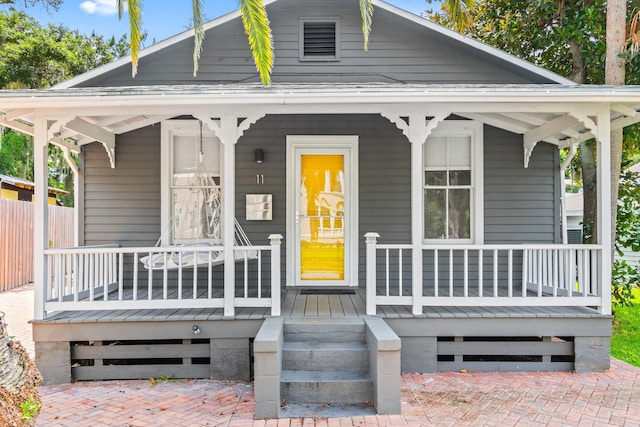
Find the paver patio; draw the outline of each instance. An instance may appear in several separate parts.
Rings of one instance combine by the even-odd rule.
[[[305,426],[464,426],[640,426],[640,369],[612,359],[612,367],[607,373],[587,374],[563,373],[476,373],[402,374],[402,415],[319,419],[307,418],[253,421],[253,388],[250,383],[206,380],[160,381],[154,384],[151,380],[92,382],[45,386],[40,389],[43,405],[37,425],[69,427],[80,426]],[[5,311],[10,333],[17,336],[29,349],[31,336],[26,323],[31,317],[30,287],[0,293],[0,310]]]

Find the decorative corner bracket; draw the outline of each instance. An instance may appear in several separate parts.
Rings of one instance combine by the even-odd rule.
[[[381,115],[395,125],[406,136],[410,143],[416,143],[423,144],[435,128],[451,114],[450,112],[440,112],[433,115],[431,119],[427,120],[428,114],[412,114],[404,115],[392,113],[381,113]]]
[[[243,136],[244,132],[250,128],[255,123],[266,115],[266,113],[257,113],[244,117],[240,117],[232,121],[237,124],[234,130],[235,137],[234,144]],[[223,122],[225,122],[222,117],[213,117],[209,114],[203,113],[193,114],[194,117],[206,124],[224,144],[223,135],[224,130],[223,127]]]
[[[88,137],[92,140],[101,143],[105,149],[108,156],[111,168],[115,168],[116,155],[115,152],[116,145],[114,133],[107,131],[95,125],[75,116],[61,116],[54,119],[54,123],[50,125],[47,134],[48,138],[48,142],[54,139],[61,131],[63,127],[66,127],[74,132]]]

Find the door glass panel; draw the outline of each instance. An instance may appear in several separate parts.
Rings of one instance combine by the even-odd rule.
[[[300,238],[300,280],[344,280],[345,276],[344,249],[345,240],[344,225],[344,195],[345,191],[344,155],[335,155],[301,154],[301,160],[299,214]]]

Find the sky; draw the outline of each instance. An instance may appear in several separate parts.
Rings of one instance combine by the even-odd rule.
[[[58,11],[40,5],[25,7],[25,0],[15,0],[15,8],[23,10],[43,24],[49,23],[62,24],[72,30],[76,29],[85,34],[97,33],[109,37],[114,36],[118,38],[123,34],[128,33],[128,21],[125,15],[120,22],[117,15],[116,0],[64,0]],[[143,29],[148,32],[146,46],[151,45],[153,41],[158,42],[184,31],[188,28],[191,18],[191,2],[187,0],[145,0],[143,7]],[[236,0],[204,0],[204,8],[206,20],[213,19],[238,9]],[[385,0],[389,3],[418,15],[424,10],[436,6],[427,4],[425,0]],[[9,6],[1,5],[0,10],[7,10]]]

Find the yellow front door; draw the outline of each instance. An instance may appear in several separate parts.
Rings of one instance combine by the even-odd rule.
[[[288,135],[287,140],[287,239],[287,287],[349,287],[358,285],[358,136]]]
[[[343,282],[345,278],[345,160],[343,154],[300,154],[300,160],[298,213],[299,235],[299,280],[303,282],[308,281],[312,284],[329,281]]]

